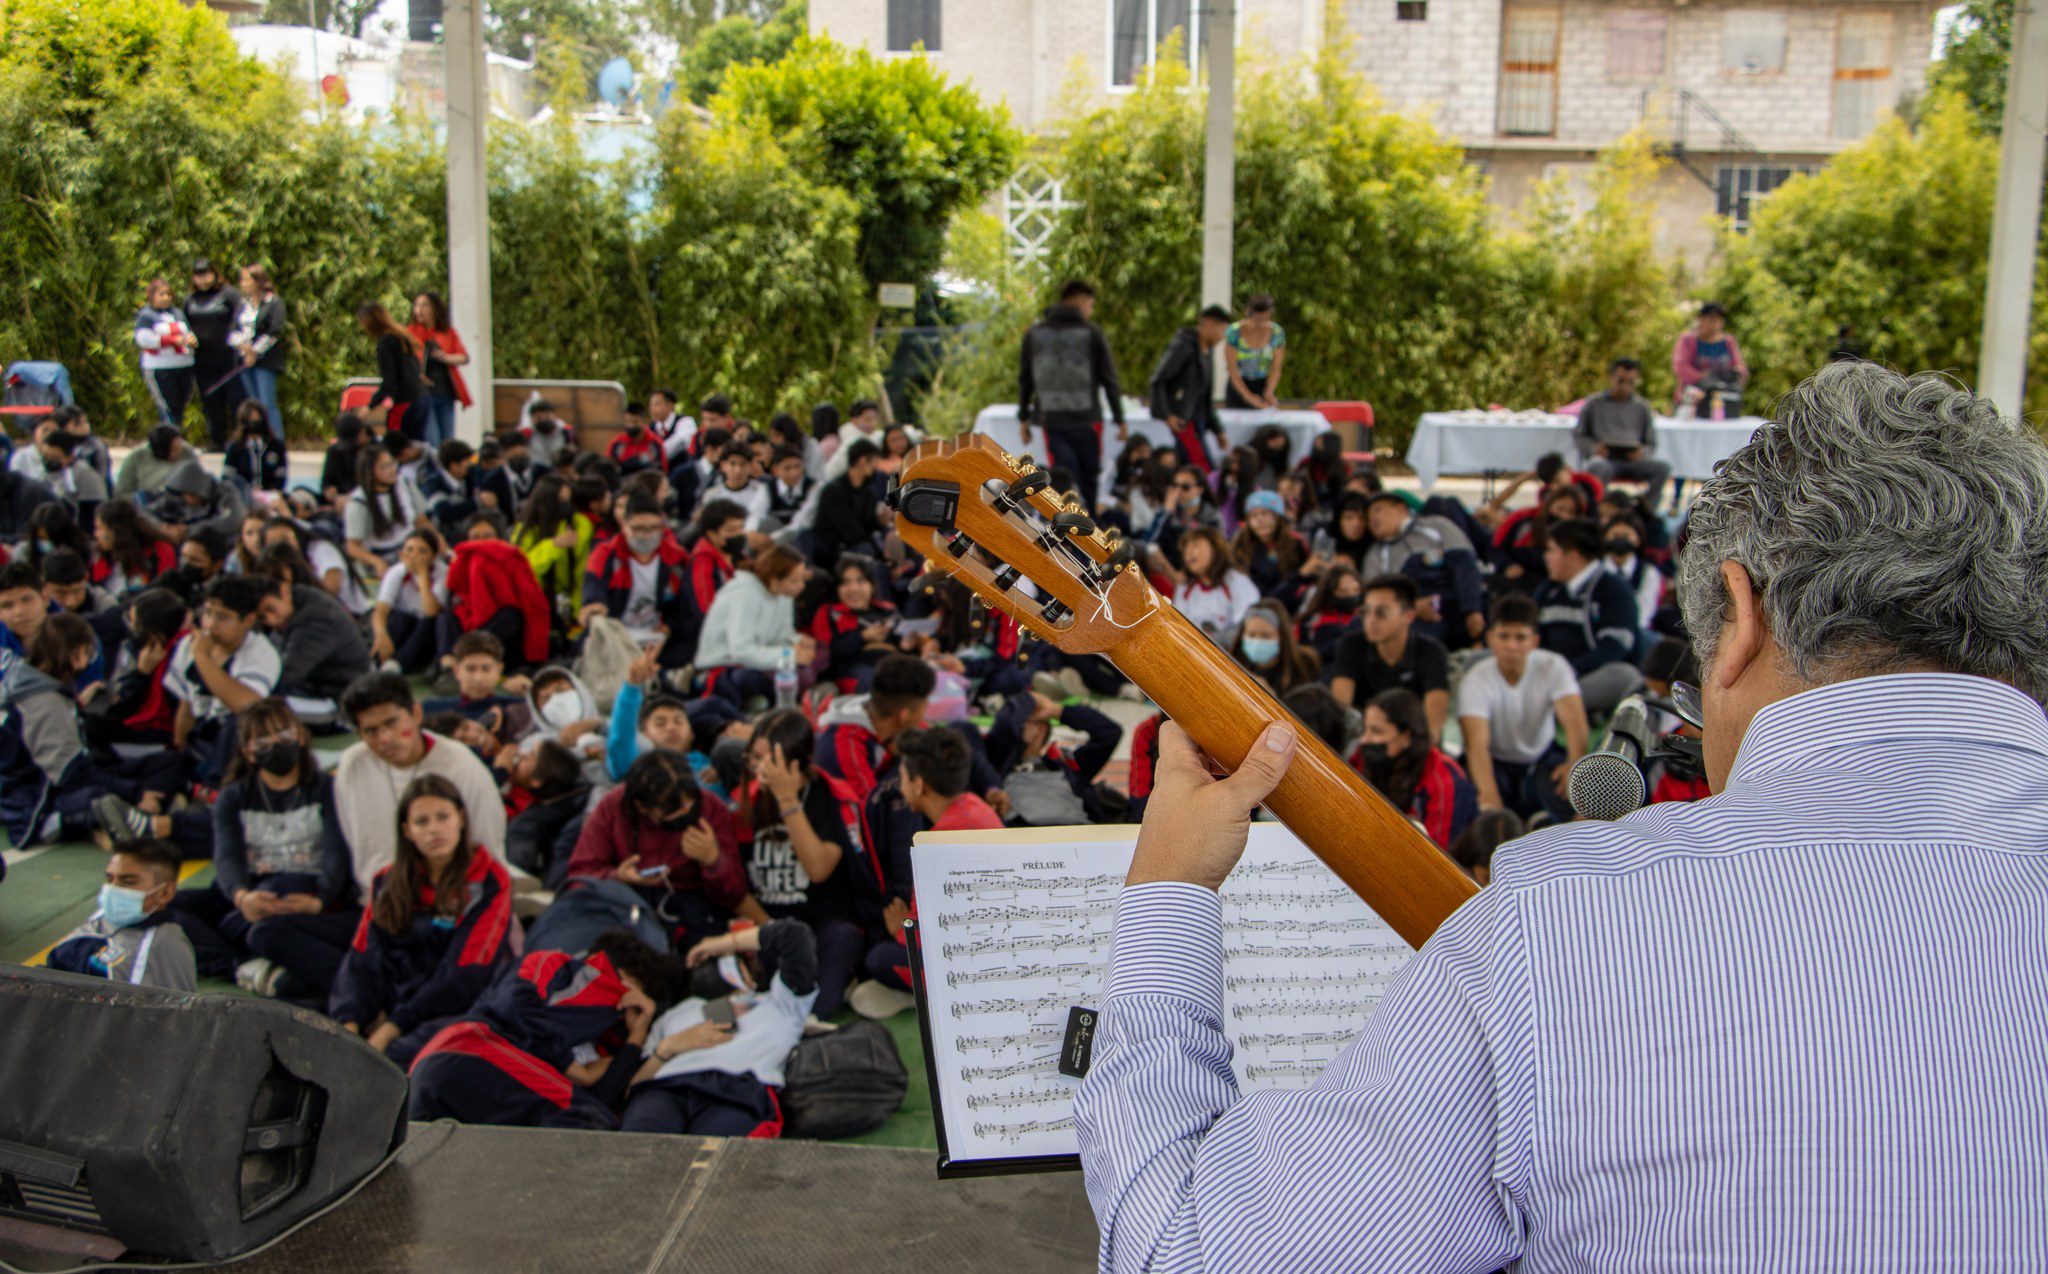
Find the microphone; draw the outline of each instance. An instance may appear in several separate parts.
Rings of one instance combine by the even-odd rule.
[[[1625,698],[1617,708],[1602,742],[1573,766],[1567,778],[1567,798],[1575,813],[1586,820],[1611,821],[1638,810],[1648,803],[1648,784],[1644,768],[1651,752],[1650,724],[1647,707],[1641,695]]]

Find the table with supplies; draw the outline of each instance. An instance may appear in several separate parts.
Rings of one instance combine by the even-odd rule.
[[[1466,411],[1424,413],[1419,420],[1406,457],[1426,492],[1444,475],[1498,475],[1525,472],[1545,453],[1561,452],[1575,465],[1581,463],[1573,439],[1577,417],[1544,411]],[[1655,420],[1656,457],[1671,465],[1674,479],[1698,481],[1712,477],[1716,465],[1744,445],[1765,420],[1751,416],[1716,421],[1658,416]]]
[[[1321,412],[1304,409],[1225,409],[1216,412],[1230,446],[1246,444],[1260,427],[1275,423],[1286,430],[1290,439],[1290,462],[1298,462],[1310,449],[1316,437],[1332,428]],[[1023,441],[1016,404],[995,404],[980,411],[973,428],[1013,454],[1028,453],[1043,459],[1045,444],[1042,432],[1034,429],[1032,442]],[[1125,413],[1132,435],[1148,437],[1157,445],[1177,445],[1165,422],[1153,418],[1145,406],[1127,400]],[[1106,496],[1119,446],[1112,421],[1104,419],[1102,483],[1098,496]],[[1213,437],[1207,440],[1214,461],[1220,464],[1226,458],[1218,454]]]

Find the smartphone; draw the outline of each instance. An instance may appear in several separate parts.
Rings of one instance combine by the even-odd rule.
[[[737,1014],[730,996],[724,996],[706,1003],[704,1019],[722,1026],[733,1027],[736,1022]]]
[[[1325,529],[1317,532],[1312,543],[1312,552],[1314,556],[1327,557],[1334,553],[1335,539],[1333,533]]]
[[[638,874],[645,878],[664,877],[670,872],[670,865],[666,864],[640,869]]]

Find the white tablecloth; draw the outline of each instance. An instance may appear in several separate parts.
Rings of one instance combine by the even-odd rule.
[[[1519,473],[1531,469],[1542,454],[1555,451],[1578,463],[1572,436],[1577,418],[1545,412],[1512,413],[1465,411],[1425,413],[1419,420],[1406,457],[1426,492],[1445,474]],[[1715,465],[1745,444],[1765,420],[1755,416],[1716,421],[1700,419],[1685,421],[1661,415],[1655,419],[1656,456],[1672,466],[1674,478],[1700,481],[1713,476]]]
[[[1231,446],[1247,443],[1260,426],[1276,423],[1287,430],[1291,443],[1290,461],[1298,461],[1310,448],[1315,438],[1332,427],[1320,413],[1312,410],[1255,410],[1219,409],[1218,416]],[[1035,430],[1032,445],[1023,443],[1015,404],[998,404],[983,409],[976,418],[975,431],[989,437],[1011,453],[1028,452],[1043,461],[1046,455],[1043,434]],[[1161,444],[1175,443],[1165,423],[1153,419],[1143,406],[1128,405],[1125,414],[1131,430]],[[1113,424],[1105,421],[1101,496],[1106,495],[1118,449]],[[1219,463],[1225,458],[1213,456]]]

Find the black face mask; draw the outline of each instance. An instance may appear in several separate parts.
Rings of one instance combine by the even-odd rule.
[[[656,820],[658,826],[664,830],[678,832],[686,830],[696,824],[699,820],[697,812],[693,810],[687,813],[665,817]]]
[[[1378,767],[1387,765],[1391,758],[1389,746],[1383,743],[1361,743],[1359,749],[1361,758],[1368,767]]]
[[[257,750],[253,756],[259,768],[275,777],[283,777],[293,772],[300,764],[302,748],[297,741],[283,741],[270,744]]]
[[[504,462],[507,469],[516,474],[526,472],[532,463],[529,456],[522,454],[516,454],[506,458]]]
[[[1634,556],[1638,551],[1638,545],[1631,541],[1619,538],[1605,540],[1604,549],[1608,554],[1619,557]]]
[[[1341,613],[1351,613],[1358,610],[1362,601],[1362,596],[1334,596],[1327,601],[1329,608]]]
[[[743,553],[746,547],[746,536],[742,535],[729,537],[720,545],[728,557],[737,557]]]
[[[537,419],[532,422],[535,429],[542,434],[552,434],[557,429],[557,421],[550,419]]]

